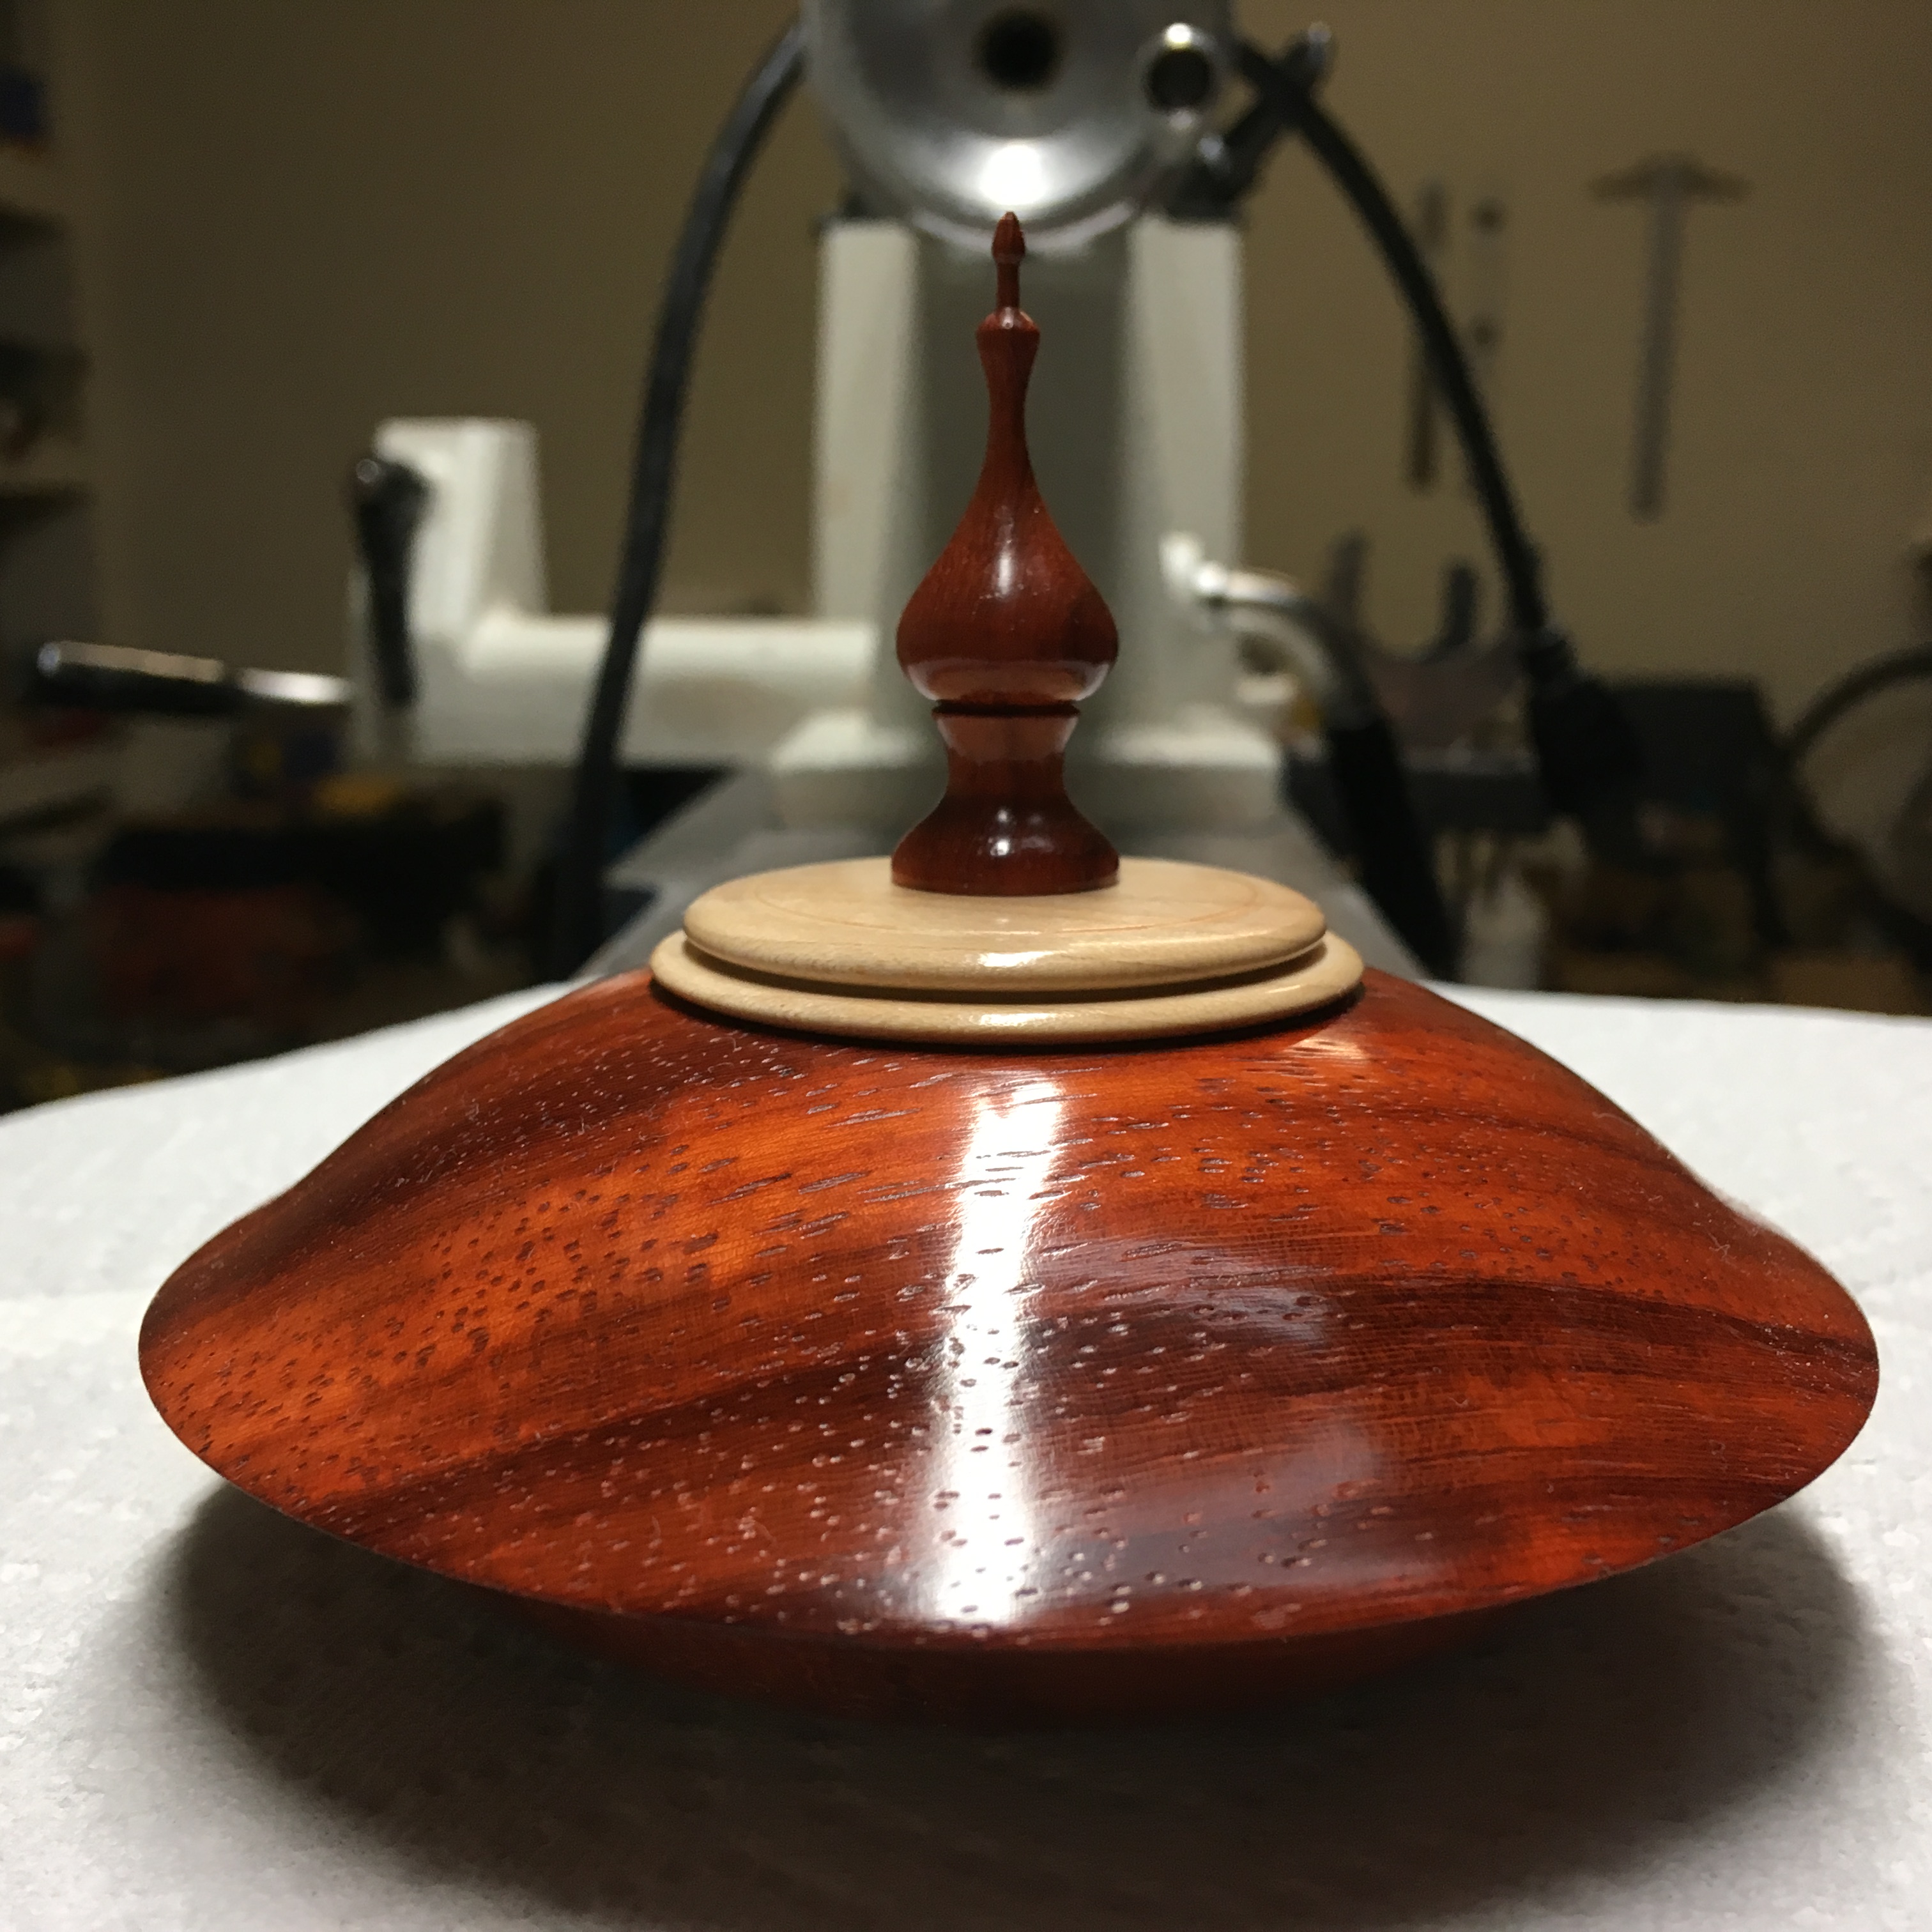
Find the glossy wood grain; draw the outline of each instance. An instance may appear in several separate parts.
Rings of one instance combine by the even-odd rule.
[[[1618,1572],[1718,1533],[1802,1488],[1850,1442],[1874,1399],[1875,1354],[1856,1306],[1808,1256],[1721,1202],[1608,1101],[1520,1041],[1416,987],[1373,974],[1352,1004],[1280,1030],[1144,1048],[995,1054],[842,1042],[746,1028],[683,1006],[635,974],[578,990],[464,1053],[386,1109],[300,1185],[208,1244],[162,1288],[142,1330],[142,1371],[163,1415],[212,1467],[280,1510],[380,1552],[519,1597],[606,1648],[710,1682],[846,1708],[983,1718],[1198,1707],[1346,1675],[1447,1642],[1500,1605]]]
[[[976,332],[989,398],[987,449],[976,488],[950,542],[907,604],[897,633],[898,661],[916,689],[937,703],[934,715],[948,756],[947,793],[939,806],[902,839],[893,856],[893,877],[901,885],[934,892],[1001,895],[1061,894],[1106,885],[1118,874],[1114,848],[1073,806],[1064,790],[1063,758],[1082,701],[1097,690],[1117,655],[1116,628],[1105,602],[1062,538],[1039,492],[1028,451],[1024,410],[1040,332],[1019,307],[1018,269],[1025,248],[1019,223],[1010,213],[1000,221],[992,248],[998,276],[995,308]]]

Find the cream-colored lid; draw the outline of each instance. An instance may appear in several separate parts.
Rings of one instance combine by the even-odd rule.
[[[683,922],[686,938],[716,960],[796,979],[916,991],[1000,992],[1002,996],[1164,985],[1252,972],[1302,955],[1324,934],[1325,920],[1318,905],[1282,885],[1238,872],[1158,860],[1124,860],[1119,884],[1088,892],[1034,897],[976,898],[914,890],[892,884],[886,863],[874,858],[770,872],[716,886],[691,906]]]
[[[913,890],[892,884],[887,860],[875,858],[768,872],[714,887],[688,909],[683,932],[662,943],[650,962],[655,975],[674,993],[734,1016],[796,1028],[932,1042],[1048,1042],[1155,1037],[1223,1029],[1286,1018],[1333,1001],[1359,982],[1362,963],[1351,946],[1328,934],[1319,908],[1300,894],[1248,874],[1160,860],[1124,860],[1118,884],[1087,892],[1028,897],[964,896]]]

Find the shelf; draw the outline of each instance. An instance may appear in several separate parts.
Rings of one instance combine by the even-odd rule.
[[[59,499],[87,494],[91,481],[86,453],[76,443],[51,438],[36,445],[25,457],[16,460],[0,460],[0,500],[15,501]]]
[[[27,822],[96,801],[111,792],[119,772],[121,760],[118,746],[89,744],[0,762],[0,830],[10,830]]]
[[[57,168],[49,160],[12,147],[0,146],[0,220],[38,227],[60,226],[68,219],[64,184]]]

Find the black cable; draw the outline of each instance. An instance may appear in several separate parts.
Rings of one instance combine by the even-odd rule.
[[[1391,200],[1365,158],[1299,79],[1299,70],[1277,62],[1252,43],[1242,42],[1236,55],[1241,75],[1273,107],[1286,130],[1299,134],[1323,163],[1371,235],[1412,316],[1442,400],[1456,428],[1504,578],[1514,629],[1527,638],[1550,626],[1537,554],[1524,530],[1492,431],[1456,333],[1427,266]]]
[[[1795,772],[1826,733],[1852,708],[1868,698],[1897,683],[1932,677],[1932,644],[1888,654],[1858,667],[1813,699],[1786,736],[1784,749],[1786,762]]]
[[[1378,715],[1363,723],[1328,728],[1324,732],[1330,783],[1348,832],[1360,885],[1431,977],[1454,979],[1459,950],[1432,861],[1431,846],[1415,809],[1398,741],[1387,717]]]
[[[1528,718],[1544,788],[1553,806],[1577,818],[1593,850],[1626,863],[1642,852],[1635,812],[1635,784],[1643,761],[1636,734],[1609,687],[1580,668],[1568,636],[1550,621],[1538,554],[1524,530],[1492,428],[1458,338],[1427,266],[1387,191],[1359,149],[1313,98],[1311,90],[1328,66],[1324,40],[1314,59],[1306,36],[1277,62],[1250,42],[1238,46],[1239,71],[1278,116],[1283,129],[1301,134],[1369,230],[1420,335],[1432,374],[1455,428],[1503,577],[1518,656],[1528,688]]]
[[[1898,685],[1932,678],[1932,644],[1886,654],[1857,667],[1815,696],[1780,742],[1781,759],[1772,814],[1771,842],[1834,854],[1852,866],[1870,898],[1880,928],[1907,950],[1922,969],[1932,965],[1932,922],[1894,897],[1865,854],[1845,836],[1828,828],[1819,816],[1804,779],[1802,766],[1823,737],[1860,703]]]
[[[669,518],[674,471],[693,352],[712,272],[740,188],[765,137],[804,70],[806,42],[802,24],[794,20],[760,60],[713,142],[692,197],[659,309],[634,458],[621,558],[611,608],[608,638],[584,729],[560,874],[549,965],[554,976],[566,976],[581,964],[602,940],[602,876],[617,776],[619,748],[641,633],[655,603]]]

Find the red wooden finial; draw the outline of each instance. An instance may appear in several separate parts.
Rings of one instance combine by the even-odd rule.
[[[898,631],[898,659],[914,687],[930,700],[948,755],[947,793],[931,814],[904,836],[892,856],[892,878],[902,886],[957,894],[1028,896],[1078,891],[1110,884],[1118,874],[1118,854],[1066,797],[1061,762],[1082,700],[1096,691],[1118,653],[1116,630],[1105,602],[1054,527],[1034,478],[1025,436],[1024,404],[1040,332],[1018,306],[1018,272],[1025,244],[1018,219],[1010,212],[998,224],[992,251],[998,270],[998,307],[976,332],[989,394],[988,436],[976,490],[947,546],[908,603]]]
[[[997,268],[997,292],[995,307],[999,311],[1019,308],[1019,266],[1026,254],[1024,232],[1017,216],[1009,211],[996,226],[992,251]]]

